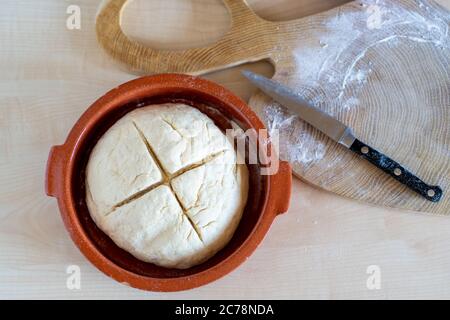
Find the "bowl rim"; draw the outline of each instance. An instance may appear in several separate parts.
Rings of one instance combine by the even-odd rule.
[[[81,151],[79,142],[87,138],[87,129],[96,125],[111,108],[119,108],[128,102],[136,99],[136,95],[151,97],[151,91],[155,92],[159,89],[168,90],[192,90],[214,98],[221,102],[227,108],[233,108],[235,112],[239,112],[241,117],[247,121],[251,128],[258,130],[265,128],[262,122],[245,102],[223,87],[213,82],[197,77],[180,74],[160,74],[135,79],[125,83],[108,92],[92,104],[82,115],[73,127],[63,145],[52,147],[47,164],[46,185],[46,194],[57,198],[59,209],[65,226],[74,242],[86,258],[101,271],[121,283],[137,288],[152,291],[169,292],[191,289],[211,282],[227,274],[236,268],[250,256],[262,240],[276,216],[287,211],[291,192],[292,175],[290,165],[286,162],[280,160],[278,173],[267,177],[267,191],[262,212],[254,228],[240,246],[227,257],[212,267],[190,275],[171,278],[159,278],[146,276],[135,273],[121,267],[103,255],[86,233],[78,217],[72,194],[72,174],[77,153]]]

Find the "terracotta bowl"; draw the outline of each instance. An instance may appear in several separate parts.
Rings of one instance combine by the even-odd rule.
[[[169,269],[140,261],[114,244],[112,240],[97,227],[91,218],[85,202],[85,169],[90,152],[104,132],[114,123],[131,110],[150,104],[169,102],[183,102],[199,109],[210,117],[223,130],[230,127],[230,121],[234,121],[243,129],[264,129],[263,124],[256,115],[243,101],[221,86],[200,78],[175,74],[166,74],[141,78],[128,82],[109,92],[93,104],[81,117],[71,131],[64,145],[52,147],[47,164],[46,185],[46,194],[57,198],[62,217],[72,239],[86,257],[102,272],[120,282],[137,288],[154,291],[179,291],[201,286],[217,279],[232,271],[254,251],[263,238],[277,214],[287,212],[291,189],[291,167],[285,162],[280,162],[278,173],[274,175],[261,175],[261,163],[249,165],[250,179],[249,197],[242,219],[234,236],[227,246],[210,259],[202,264],[185,270]]]

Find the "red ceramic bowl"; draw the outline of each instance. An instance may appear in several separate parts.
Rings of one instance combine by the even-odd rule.
[[[230,121],[234,121],[243,129],[264,129],[263,124],[256,115],[243,101],[221,86],[206,80],[185,75],[166,74],[141,78],[128,82],[109,92],[97,101],[85,112],[72,129],[64,145],[52,147],[47,164],[46,193],[57,198],[60,211],[66,227],[72,239],[86,257],[102,272],[120,282],[137,288],[154,291],[175,291],[184,290],[200,286],[215,280],[230,272],[243,262],[256,248],[263,238],[277,214],[287,211],[291,189],[291,167],[285,162],[280,162],[278,173],[270,176],[260,175],[261,163],[248,165],[250,176],[249,198],[241,221],[232,239],[227,246],[210,259],[202,264],[185,270],[163,268],[137,259],[114,244],[112,240],[97,227],[91,218],[85,202],[85,169],[90,152],[104,132],[114,123],[131,110],[147,105],[168,102],[183,102],[199,109],[210,117],[223,130],[230,127]]]

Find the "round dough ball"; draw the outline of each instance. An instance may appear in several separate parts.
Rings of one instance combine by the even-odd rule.
[[[193,107],[181,104],[163,104],[144,107],[130,112],[112,126],[100,139],[91,153],[86,172],[86,200],[91,216],[99,228],[105,232],[118,246],[134,255],[138,259],[164,267],[184,269],[201,263],[210,258],[227,244],[233,235],[241,218],[247,200],[248,186],[248,172],[245,164],[239,164],[233,145],[208,117]]]

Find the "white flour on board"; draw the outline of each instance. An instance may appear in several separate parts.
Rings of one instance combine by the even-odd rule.
[[[327,32],[320,34],[318,43],[310,46],[300,45],[294,52],[298,77],[292,85],[316,106],[335,116],[340,112],[350,112],[354,108],[360,107],[359,94],[368,81],[373,69],[369,56],[373,49],[381,45],[393,48],[401,44],[410,46],[411,50],[422,43],[432,44],[441,50],[450,49],[449,28],[449,17],[444,15],[434,7],[429,6],[426,1],[415,1],[421,12],[417,13],[400,6],[396,1],[372,0],[360,1],[360,8],[346,12],[341,12],[323,22]],[[265,108],[262,115],[269,130],[279,130],[279,150],[281,158],[295,164],[303,171],[308,165],[320,161],[325,155],[326,147],[312,135],[306,124],[293,115],[285,108],[275,102]]]

